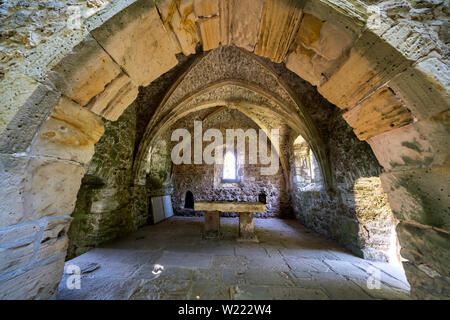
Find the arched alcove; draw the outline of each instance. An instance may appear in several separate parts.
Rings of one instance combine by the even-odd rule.
[[[194,196],[192,192],[188,190],[186,193],[184,203],[184,208],[187,209],[194,209]]]

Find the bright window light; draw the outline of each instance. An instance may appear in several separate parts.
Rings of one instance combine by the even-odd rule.
[[[236,159],[235,155],[231,152],[227,152],[225,155],[224,159],[223,170],[223,179],[226,180],[236,180]]]

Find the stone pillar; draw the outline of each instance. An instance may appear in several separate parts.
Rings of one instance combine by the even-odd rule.
[[[206,211],[205,213],[204,230],[204,237],[208,239],[215,239],[219,238],[220,232],[220,212],[218,211]]]
[[[258,241],[255,233],[254,226],[254,221],[253,212],[241,212],[239,218],[239,241]]]

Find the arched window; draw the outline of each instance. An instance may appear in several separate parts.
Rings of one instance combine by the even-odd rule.
[[[225,155],[223,163],[223,172],[222,179],[227,182],[230,181],[236,181],[237,179],[237,167],[235,154],[231,152],[227,152]]]
[[[292,173],[293,175],[293,181],[294,185],[304,191],[313,190],[318,190],[322,189],[323,185],[322,177],[320,172],[320,168],[317,162],[313,152],[306,140],[302,136],[298,136],[293,145],[293,152],[294,160]]]

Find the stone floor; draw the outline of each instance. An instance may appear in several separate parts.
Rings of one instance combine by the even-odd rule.
[[[65,274],[59,286],[58,299],[408,299],[409,286],[402,269],[385,263],[374,263],[353,256],[334,243],[308,230],[294,220],[256,219],[255,226],[260,243],[244,243],[236,241],[238,228],[238,218],[221,218],[222,240],[202,240],[201,233],[203,224],[201,218],[174,217],[154,226],[146,226],[128,237],[88,252],[66,263],[66,273],[69,265],[77,265],[81,270],[81,289],[68,290],[67,285],[69,274]]]

